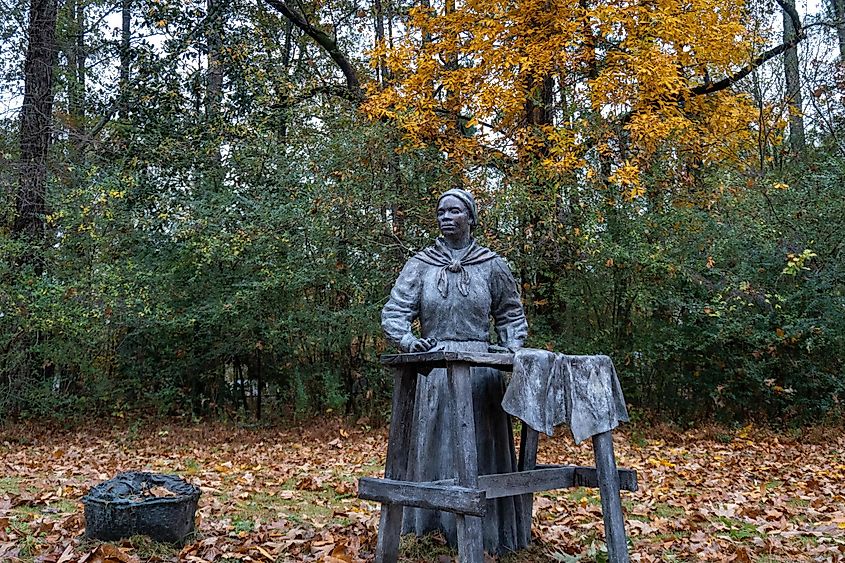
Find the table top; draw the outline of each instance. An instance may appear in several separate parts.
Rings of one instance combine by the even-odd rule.
[[[385,366],[417,366],[429,368],[444,367],[450,363],[469,363],[475,366],[492,367],[507,370],[512,369],[514,355],[509,353],[474,352],[453,351],[430,351],[414,353],[390,354],[381,355],[380,361]]]

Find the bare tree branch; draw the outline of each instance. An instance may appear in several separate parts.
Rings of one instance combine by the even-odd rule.
[[[289,6],[286,0],[267,0],[268,4],[277,10],[285,17],[320,45],[329,55],[342,72],[346,80],[347,87],[355,99],[359,101],[363,100],[363,92],[356,72],[348,58],[339,48],[335,39],[325,32],[309,23],[303,14]]]
[[[718,81],[698,86],[690,89],[690,93],[696,96],[714,93],[725,89],[747,76],[752,72],[770,60],[783,53],[787,50],[797,45],[806,35],[802,28],[792,40],[784,43],[766,51],[753,59],[750,63],[737,72]]]
[[[803,33],[800,17],[795,8],[794,4],[787,2],[783,0],[775,0],[777,2],[784,12],[786,12],[792,22],[795,29],[798,34]]]
[[[788,15],[794,26],[795,34],[792,39],[768,50],[751,60],[748,65],[736,72],[716,82],[708,83],[690,89],[690,93],[696,96],[714,93],[725,89],[747,76],[765,63],[797,45],[806,37],[806,29],[801,23],[799,15],[793,5],[783,0],[775,0]]]
[[[332,84],[317,86],[309,89],[294,96],[289,96],[281,102],[270,106],[276,109],[282,109],[291,107],[320,94],[333,96],[347,100],[356,104],[360,103],[361,100],[352,93],[347,86]]]

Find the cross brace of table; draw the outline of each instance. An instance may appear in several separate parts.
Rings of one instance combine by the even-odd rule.
[[[620,494],[620,490],[637,491],[637,480],[635,471],[616,468],[611,431],[598,434],[592,438],[596,467],[536,465],[538,433],[523,423],[517,472],[478,476],[477,458],[470,376],[471,366],[485,366],[508,370],[512,365],[512,355],[451,352],[429,352],[427,353],[391,355],[382,358],[383,363],[394,367],[393,406],[384,479],[366,478],[359,479],[359,497],[382,503],[376,558],[377,563],[392,563],[397,560],[404,505],[453,512],[456,516],[460,563],[483,563],[482,524],[486,500],[507,496],[519,496],[527,514],[531,515],[534,492],[580,486],[599,488],[610,563],[629,563]],[[454,410],[453,438],[456,445],[456,478],[433,482],[407,482],[413,415],[418,371],[426,374],[431,367],[445,367]],[[526,541],[530,539],[531,518],[527,518],[527,529],[521,531]]]
[[[458,486],[456,478],[429,482],[416,482],[364,477],[359,480],[358,491],[359,498],[384,503],[392,503],[416,507],[484,517],[486,505],[485,500],[557,489],[577,487],[598,487],[598,477],[596,468],[579,466],[553,465],[543,465],[534,470],[478,476],[478,488],[474,489]],[[628,469],[618,469],[621,490],[637,491],[636,472]]]

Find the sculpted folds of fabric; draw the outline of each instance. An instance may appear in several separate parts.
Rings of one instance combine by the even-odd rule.
[[[411,328],[414,320],[419,319],[422,338],[437,338],[437,350],[487,351],[492,321],[499,345],[513,348],[521,347],[527,335],[527,326],[516,283],[504,260],[493,252],[473,242],[468,248],[453,251],[439,239],[436,244],[413,257],[404,267],[382,312],[382,326],[387,337],[406,352],[417,338]],[[409,479],[417,481],[433,481],[455,477],[454,450],[446,373],[445,369],[435,369],[418,380]],[[516,463],[510,418],[501,407],[505,386],[501,372],[488,368],[473,368],[471,372],[479,475],[516,471]],[[485,549],[492,553],[501,553],[526,547],[527,539],[520,536],[523,518],[530,518],[531,514],[522,514],[520,503],[509,497],[489,501],[483,523]],[[457,543],[454,514],[406,507],[403,532],[420,534],[441,530],[451,544]]]

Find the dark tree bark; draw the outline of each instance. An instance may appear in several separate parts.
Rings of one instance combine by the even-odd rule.
[[[262,400],[264,380],[263,375],[262,354],[262,350],[257,350],[256,355],[256,410],[255,412],[256,420],[261,421],[262,417]]]
[[[72,122],[70,136],[73,146],[78,154],[85,132],[85,103],[87,64],[87,53],[85,43],[85,6],[81,0],[70,0],[68,10],[72,23],[70,27],[72,32],[66,39],[62,48],[67,58],[68,90],[68,112]]]
[[[845,62],[845,0],[831,0],[835,21],[834,25],[837,33],[838,43],[841,61]]]
[[[789,112],[789,142],[791,151],[796,154],[803,154],[806,142],[803,117],[799,62],[797,44],[784,51],[784,72],[786,88],[786,99]],[[783,40],[785,44],[791,44],[797,36],[801,26],[794,8],[794,0],[784,0],[785,6],[783,10]]]
[[[119,113],[120,117],[124,119],[128,117],[128,105],[126,92],[129,86],[130,77],[131,39],[131,14],[132,0],[122,0],[122,10],[121,14],[122,18],[121,41],[120,52],[120,96]]]
[[[210,20],[207,35],[208,48],[207,61],[208,66],[206,110],[207,117],[212,120],[219,114],[222,100],[223,72],[221,60],[221,53],[223,41],[223,17],[218,17]],[[220,9],[220,0],[207,0],[207,10],[210,14]]]
[[[207,13],[217,15],[208,21],[206,34],[207,42],[207,64],[205,112],[208,125],[208,131],[211,136],[208,142],[209,181],[215,190],[222,187],[225,176],[220,148],[219,125],[218,121],[221,111],[223,95],[223,77],[222,56],[224,25],[224,18],[221,12],[223,6],[221,0],[207,0]]]
[[[373,6],[374,10],[375,27],[374,31],[377,44],[385,44],[385,27],[384,23],[385,15],[382,0],[374,0]],[[384,56],[379,56],[377,68],[377,79],[380,85],[384,87],[388,80],[388,71],[386,67]]]
[[[44,227],[48,150],[50,146],[53,97],[53,68],[56,58],[56,32],[57,0],[31,0],[28,36],[28,47],[25,65],[25,77],[24,96],[20,122],[20,144],[21,154],[19,170],[19,184],[16,196],[16,212],[13,224],[13,232],[16,236],[30,239],[33,243],[43,242],[45,234]]]
[[[292,6],[285,0],[267,0],[267,3],[278,11],[304,33],[313,39],[321,48],[325,50],[344,75],[348,97],[357,102],[362,101],[364,93],[355,69],[346,54],[342,52],[337,43],[336,39],[318,27],[310,23],[305,15]]]

